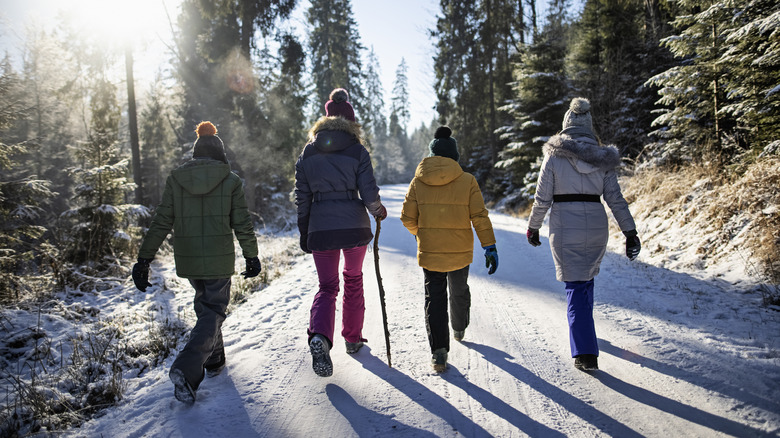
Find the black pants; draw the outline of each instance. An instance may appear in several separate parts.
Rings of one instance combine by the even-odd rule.
[[[444,347],[449,352],[449,324],[451,319],[452,329],[456,331],[465,330],[469,323],[470,299],[470,290],[467,282],[468,278],[469,266],[458,270],[447,272],[437,272],[424,269],[425,285],[425,314],[426,326],[431,352]],[[448,305],[447,292],[449,286],[449,306],[450,314],[448,318]]]

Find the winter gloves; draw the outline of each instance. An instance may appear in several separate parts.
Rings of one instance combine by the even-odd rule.
[[[626,237],[626,254],[630,261],[636,259],[639,254],[641,249],[641,245],[640,240],[637,235],[637,230],[630,230],[622,232]]]
[[[309,250],[307,242],[308,238],[308,234],[301,234],[299,243],[301,250],[308,254],[311,254],[312,252],[313,251]]]
[[[379,221],[386,219],[387,215],[387,211],[384,205],[380,204],[380,207],[378,213],[374,215],[375,219]]]
[[[483,248],[485,252],[486,265],[485,263],[486,268],[489,268],[488,274],[491,275],[497,270],[499,261],[498,260],[498,255],[497,250],[495,244],[484,247]]]
[[[138,258],[132,269],[132,278],[135,285],[140,291],[145,292],[148,287],[153,285],[148,281],[151,259]],[[246,270],[240,274],[245,278],[256,277],[260,273],[262,268],[261,263],[258,257],[254,257],[250,258],[246,258]]]
[[[622,232],[626,237],[626,256],[631,260],[636,259],[640,252],[641,248],[640,238],[638,238],[636,229]],[[528,228],[526,235],[529,243],[534,246],[540,246],[541,244],[539,237],[539,229]]]
[[[132,269],[132,278],[136,287],[141,291],[145,292],[147,287],[153,286],[148,280],[149,274],[149,269],[152,259],[138,258]]]
[[[250,258],[246,258],[246,270],[240,274],[247,278],[256,277],[260,273],[262,268],[261,263],[258,257],[252,257]]]
[[[535,247],[541,246],[541,242],[539,236],[539,229],[528,228],[526,233],[527,239],[529,243],[530,244]]]

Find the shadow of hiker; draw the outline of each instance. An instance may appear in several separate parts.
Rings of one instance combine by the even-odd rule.
[[[643,435],[635,431],[626,425],[608,416],[594,407],[539,377],[521,365],[508,360],[513,358],[505,352],[486,345],[465,341],[463,345],[483,355],[485,359],[502,369],[520,381],[524,382],[544,396],[573,414],[581,418],[610,436],[629,437],[643,437]]]
[[[522,432],[530,436],[557,437],[565,437],[565,434],[540,423],[534,420],[486,390],[468,381],[462,373],[450,363],[447,370],[442,376],[444,380],[462,389],[485,408],[516,427]]]
[[[780,404],[775,400],[770,400],[745,391],[738,387],[724,383],[726,382],[712,380],[695,373],[687,372],[677,367],[657,361],[611,344],[609,341],[599,338],[598,342],[600,350],[617,358],[640,365],[671,377],[684,380],[690,383],[704,388],[708,390],[720,393],[726,396],[750,405],[764,409],[770,412],[780,412]]]
[[[204,380],[198,391],[198,397],[194,404],[190,405],[174,400],[170,401],[175,405],[174,413],[177,419],[178,425],[177,429],[181,436],[219,436],[230,430],[231,435],[238,437],[256,437],[261,435],[254,428],[248,412],[244,407],[244,401],[229,371],[226,367],[221,374],[215,377]],[[171,398],[173,398],[173,389],[171,385]]]
[[[737,422],[702,410],[658,394],[623,381],[603,371],[592,374],[598,380],[607,387],[638,402],[657,409],[666,412],[690,422],[698,424],[713,430],[733,436],[760,436],[768,433]]]
[[[492,435],[449,403],[446,399],[435,393],[419,382],[394,368],[391,368],[379,358],[371,354],[369,346],[365,346],[360,350],[367,353],[351,356],[360,362],[364,368],[384,380],[392,386],[406,395],[413,401],[425,409],[447,422],[457,433],[471,437],[492,437]]]
[[[393,415],[384,415],[372,410],[359,405],[351,395],[346,390],[335,384],[327,384],[325,390],[328,397],[335,408],[347,419],[358,436],[363,437],[372,437],[381,436],[390,433],[397,434],[401,434],[405,436],[426,437],[437,437],[434,433],[419,429],[413,427],[402,423],[395,419]]]

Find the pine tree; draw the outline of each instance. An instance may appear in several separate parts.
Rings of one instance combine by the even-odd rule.
[[[365,83],[366,98],[361,115],[361,124],[363,125],[368,143],[373,144],[382,141],[387,134],[387,121],[384,98],[384,91],[380,76],[380,67],[378,59],[372,47],[368,54],[366,66]]]
[[[155,206],[159,204],[165,185],[167,173],[181,160],[181,150],[172,127],[180,124],[173,112],[174,108],[172,104],[176,99],[163,88],[162,78],[158,75],[155,81],[150,87],[140,115],[140,135],[142,175],[144,187],[144,197],[141,204],[148,206]]]
[[[652,150],[662,162],[677,162],[690,160],[698,157],[728,159],[736,152],[732,145],[724,145],[723,140],[734,132],[735,120],[723,113],[728,91],[722,76],[726,73],[723,66],[717,62],[726,51],[725,35],[733,31],[734,8],[730,7],[731,0],[720,2],[704,2],[689,0],[680,0],[679,4],[690,13],[677,16],[673,23],[679,34],[665,38],[661,41],[677,57],[681,60],[680,64],[650,78],[646,84],[660,87],[658,103],[665,107],[652,124],[661,127],[651,133],[660,141]]]
[[[581,18],[575,27],[574,43],[570,53],[569,77],[573,80],[573,97],[582,96],[590,99],[596,133],[606,142],[615,143],[623,150],[630,149],[635,155],[644,147],[647,126],[639,122],[643,115],[651,111],[653,103],[652,90],[642,88],[648,68],[644,63],[647,58],[645,17],[642,3],[617,0],[588,0],[585,4]]]
[[[511,96],[511,61],[517,41],[524,31],[522,23],[517,17],[522,8],[517,8],[517,3],[506,0],[483,0],[476,2],[461,0],[442,0],[440,4],[442,16],[437,20],[437,28],[430,34],[437,39],[437,51],[434,61],[439,122],[452,128],[461,150],[461,164],[481,181],[485,182],[504,143],[495,130],[506,124],[498,110]]]
[[[125,203],[125,197],[134,190],[134,185],[128,179],[128,160],[118,157],[118,132],[121,115],[116,96],[116,87],[105,79],[97,80],[91,96],[90,107],[91,112],[90,131],[86,140],[73,149],[80,166],[69,169],[69,173],[79,184],[76,188],[74,201],[76,205],[61,215],[66,222],[62,237],[65,243],[66,260],[76,266],[86,264],[99,272],[119,267],[120,259],[129,251],[130,237],[124,230],[128,225],[128,214],[134,211],[135,207]]]
[[[735,27],[724,32],[726,48],[717,62],[726,74],[724,84],[731,98],[722,107],[721,112],[734,118],[737,126],[735,134],[741,141],[745,142],[754,154],[761,151],[780,137],[780,6],[775,0],[754,0],[733,3]]]
[[[43,239],[48,229],[39,222],[44,212],[43,205],[56,194],[49,190],[50,181],[42,180],[30,173],[30,169],[20,165],[14,158],[18,155],[28,153],[28,146],[24,142],[12,143],[6,141],[8,130],[17,122],[26,118],[23,95],[24,91],[22,82],[12,68],[7,56],[0,64],[0,99],[3,103],[0,113],[0,249],[0,302],[17,301],[29,292],[39,292],[46,289],[45,284],[51,277],[49,267],[56,266],[55,262],[58,257],[58,250]]]
[[[567,13],[570,5],[568,0],[556,0],[550,4],[545,22],[540,33],[534,36],[533,41],[521,53],[515,67],[514,98],[501,109],[509,113],[512,118],[512,124],[501,129],[502,138],[509,141],[496,167],[503,170],[505,177],[503,191],[509,194],[508,199],[510,206],[520,205],[534,195],[539,160],[542,155],[542,147],[549,137],[561,129],[560,123],[567,108],[569,91],[565,71],[565,59],[567,52],[568,33],[570,28]]]
[[[391,113],[396,113],[398,120],[398,128],[405,132],[410,118],[409,106],[408,73],[408,67],[403,57],[396,70],[396,75],[393,85],[391,103]]]
[[[350,0],[313,0],[305,15],[310,26],[309,35],[309,46],[312,78],[314,82],[312,116],[315,120],[323,114],[323,109],[333,88],[345,88],[350,96],[350,102],[356,111],[356,117],[361,117],[365,95],[362,85],[363,80],[362,69],[361,52],[364,48],[360,42],[357,24],[354,19]]]
[[[272,222],[284,222],[290,213],[280,210],[289,204],[281,194],[290,192],[293,183],[295,159],[306,141],[305,110],[308,99],[303,77],[305,69],[305,49],[292,33],[283,33],[278,38],[279,47],[277,56],[267,56],[273,62],[267,66],[268,70],[265,76],[269,83],[262,88],[269,90],[261,96],[261,108],[266,116],[267,124],[264,128],[260,144],[243,158],[252,162],[257,174],[256,185],[247,187],[247,195],[254,198],[255,210],[264,224],[268,225]]]
[[[384,98],[384,91],[380,76],[380,67],[378,59],[372,46],[368,54],[366,66],[365,83],[366,98],[361,117],[361,123],[364,129],[366,146],[371,152],[371,156],[374,163],[374,170],[377,181],[381,184],[387,182],[388,159],[390,155],[387,150],[388,132],[388,126]]]
[[[396,70],[396,74],[393,85],[391,101],[391,113],[388,128],[388,141],[395,153],[391,153],[388,158],[391,164],[393,181],[404,181],[411,180],[418,158],[413,146],[410,142],[407,135],[407,127],[410,116],[409,107],[408,74],[408,67],[403,57]]]

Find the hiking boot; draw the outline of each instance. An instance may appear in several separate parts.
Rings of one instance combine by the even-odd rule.
[[[362,348],[364,344],[362,341],[359,341],[354,343],[350,342],[345,342],[347,355],[348,354],[354,354],[356,353]]]
[[[453,336],[456,341],[462,341],[465,335],[465,329],[463,330],[459,330],[461,331],[455,330],[453,332]]]
[[[314,372],[319,376],[324,377],[332,376],[333,371],[333,365],[329,353],[330,348],[327,340],[323,335],[315,334],[309,342],[310,349],[312,356],[312,364]]]
[[[226,362],[224,354],[221,354],[217,362],[211,364],[207,363],[204,367],[206,372],[206,376],[210,378],[214,377],[220,374],[224,368]]]
[[[432,357],[432,365],[435,372],[440,373],[444,372],[446,370],[447,358],[448,354],[446,348],[439,348],[433,352]]]
[[[174,385],[174,394],[176,399],[182,402],[190,404],[194,403],[196,398],[196,392],[187,381],[182,371],[178,369],[171,369],[168,376]]]
[[[592,354],[583,354],[575,357],[574,367],[580,370],[587,371],[598,370],[598,365],[597,356]]]

